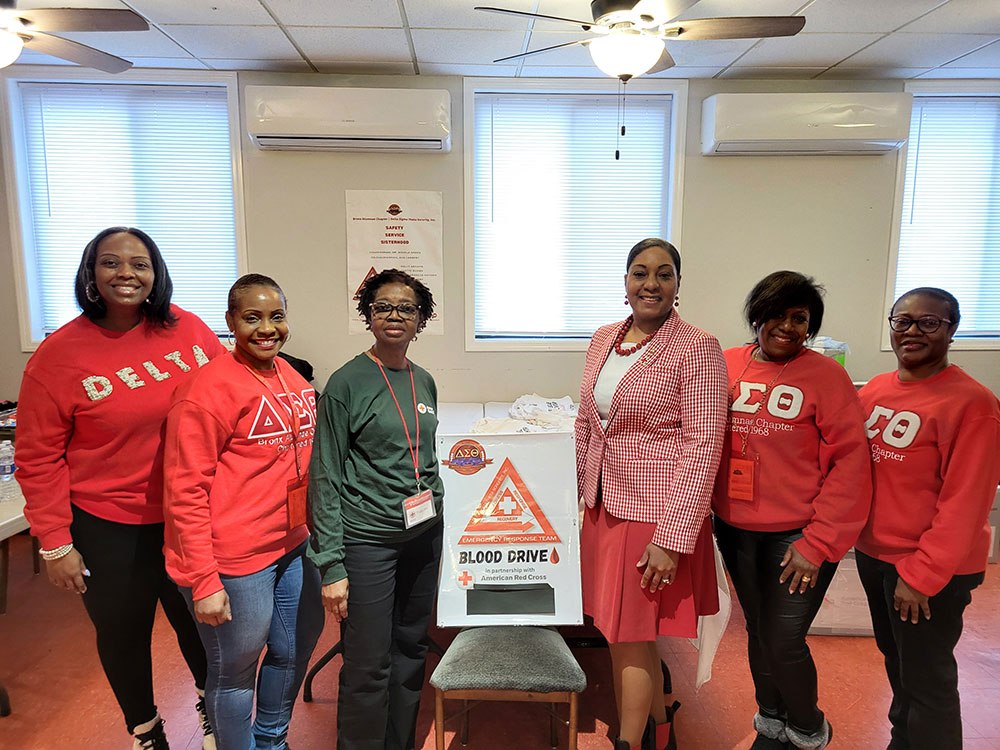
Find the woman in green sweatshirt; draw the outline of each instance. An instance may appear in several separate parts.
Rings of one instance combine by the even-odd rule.
[[[434,308],[431,292],[422,282],[403,272],[391,268],[369,278],[362,288],[358,307],[375,339],[373,346],[334,372],[319,400],[316,435],[310,469],[309,500],[312,524],[309,556],[322,573],[324,607],[340,622],[344,654],[338,701],[338,749],[343,750],[412,750],[427,649],[426,635],[433,607],[441,549],[443,488],[435,450],[437,391],[431,374],[406,359],[408,345],[424,327]]]

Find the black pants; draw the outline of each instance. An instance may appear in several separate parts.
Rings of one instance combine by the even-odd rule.
[[[87,591],[81,598],[95,627],[98,652],[102,666],[124,715],[129,732],[136,726],[152,720],[158,712],[153,697],[151,656],[151,636],[158,600],[176,634],[179,646],[199,689],[204,689],[207,668],[205,654],[193,620],[185,602],[174,583],[166,576],[163,552],[164,524],[130,525],[103,520],[74,507],[71,531],[74,544],[91,575],[86,579]]]
[[[867,596],[877,645],[885,658],[886,673],[894,694],[888,715],[892,726],[889,750],[957,750],[962,747],[962,730],[957,665],[953,653],[962,632],[964,610],[971,601],[971,592],[984,581],[984,573],[954,576],[940,592],[928,600],[932,619],[927,619],[921,614],[918,623],[902,621],[894,607],[894,597],[898,576],[895,566],[857,552],[857,564],[859,575]]]
[[[416,538],[400,544],[345,543],[345,562],[349,581],[348,616],[341,626],[344,655],[338,698],[338,750],[414,750],[416,724],[428,647],[427,632],[434,605],[444,526],[437,524]]]
[[[817,672],[805,637],[836,571],[837,563],[824,563],[817,574],[815,587],[803,593],[789,594],[789,582],[780,583],[781,561],[789,545],[802,536],[801,530],[774,532],[756,532],[735,528],[716,518],[714,526],[719,548],[733,583],[746,620],[748,660],[754,682],[756,699],[761,713],[772,718],[782,718],[796,729],[808,734],[823,727],[824,714],[818,708]]]

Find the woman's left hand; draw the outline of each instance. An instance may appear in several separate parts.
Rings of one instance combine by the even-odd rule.
[[[817,583],[817,575],[820,568],[810,562],[795,548],[794,544],[789,544],[780,565],[784,569],[779,579],[779,583],[784,583],[790,579],[789,593],[805,593],[808,588],[814,588]]]
[[[680,553],[665,549],[651,542],[647,546],[642,556],[636,565],[637,569],[645,567],[640,584],[641,588],[654,592],[659,590],[672,582],[677,568]]]

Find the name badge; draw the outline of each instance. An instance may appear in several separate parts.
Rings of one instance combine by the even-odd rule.
[[[307,497],[308,473],[301,478],[294,478],[288,481],[287,490],[288,524],[290,530],[307,523]]]
[[[436,514],[434,506],[432,492],[429,490],[425,490],[415,495],[403,499],[404,522],[407,529],[411,528],[427,520],[434,518]]]
[[[732,501],[754,502],[754,484],[755,462],[750,459],[731,456],[729,460],[728,483],[728,496]]]

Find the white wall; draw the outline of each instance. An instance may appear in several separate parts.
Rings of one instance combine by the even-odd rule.
[[[702,99],[718,92],[852,90],[900,91],[901,81],[853,82],[695,80],[691,82],[683,202],[681,312],[688,320],[716,334],[724,346],[738,345],[748,338],[739,314],[746,291],[770,271],[786,268],[813,274],[828,290],[824,333],[848,341],[854,351],[847,363],[853,379],[864,379],[895,366],[891,353],[878,351],[886,310],[884,296],[896,162],[896,156],[820,157],[701,157],[698,146]],[[321,385],[331,371],[368,345],[368,337],[347,335],[345,319],[346,274],[344,196],[345,189],[424,189],[444,193],[445,337],[423,336],[411,347],[411,356],[436,376],[442,401],[510,400],[530,390],[549,395],[577,394],[584,353],[493,353],[464,351],[464,276],[462,79],[450,77],[335,76],[241,73],[240,86],[252,83],[314,85],[448,88],[452,94],[453,150],[449,155],[399,155],[262,152],[243,141],[243,171],[250,270],[275,276],[288,295],[293,337],[286,350],[313,362]],[[19,350],[6,206],[0,200],[0,321],[6,334],[0,341],[0,398],[16,398],[20,373],[28,356]],[[996,391],[1000,390],[997,352],[955,352],[952,359]],[[518,303],[518,291],[513,289],[510,304]]]

